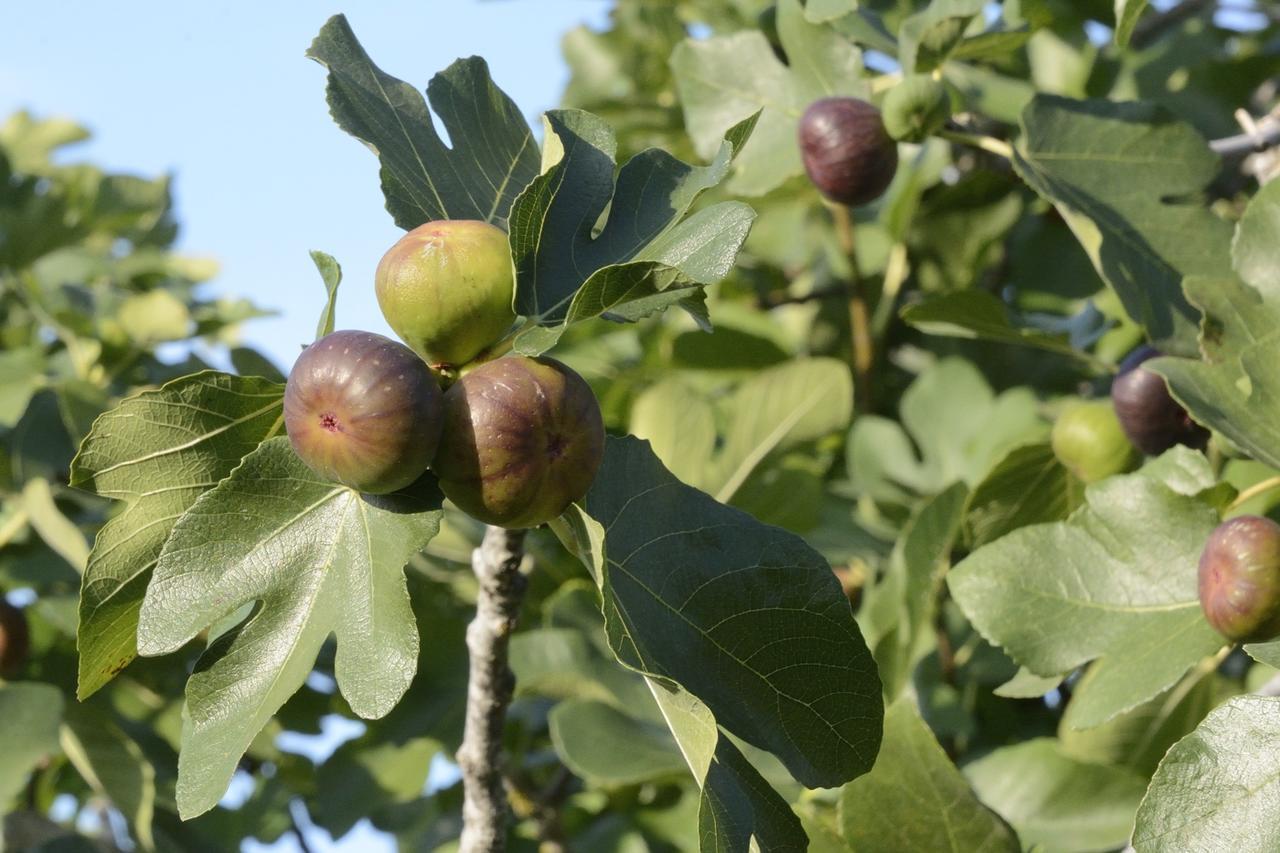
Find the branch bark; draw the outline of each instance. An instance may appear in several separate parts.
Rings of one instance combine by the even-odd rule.
[[[520,570],[525,532],[489,526],[472,558],[472,567],[479,582],[477,612],[466,632],[470,668],[463,742],[456,756],[464,783],[463,825],[459,853],[500,853],[505,847],[509,808],[502,769],[502,737],[506,714],[514,691],[514,676],[508,666],[508,643],[518,618],[527,580]]]

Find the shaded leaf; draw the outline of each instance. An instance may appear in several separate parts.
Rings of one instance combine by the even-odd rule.
[[[318,322],[316,334],[317,340],[333,332],[335,328],[335,317],[337,293],[342,277],[341,267],[333,257],[324,252],[313,250],[310,254],[325,286],[327,296],[326,301]]]
[[[552,741],[561,759],[577,775],[593,783],[608,786],[630,785],[680,774],[686,771],[686,763],[665,725],[638,720],[610,704],[588,699],[574,699],[556,704],[548,719]]]
[[[43,757],[59,750],[58,733],[63,707],[62,693],[53,685],[30,682],[0,683],[0,755],[4,755],[4,761],[0,763],[0,809],[22,789],[28,774]]]

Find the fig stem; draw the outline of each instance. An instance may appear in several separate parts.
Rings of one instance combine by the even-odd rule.
[[[456,756],[464,784],[463,825],[459,848],[460,853],[499,853],[505,849],[509,809],[504,783],[502,746],[505,717],[513,696],[515,679],[508,665],[508,643],[517,623],[527,583],[522,567],[525,531],[487,526],[481,543],[472,553],[472,567],[479,583],[476,614],[466,632],[470,666],[463,740]]]
[[[849,310],[855,384],[855,394],[863,411],[870,409],[871,375],[874,358],[874,343],[864,285],[858,264],[854,223],[849,208],[843,205],[829,204],[841,250],[847,258],[850,266]]]
[[[949,141],[975,147],[1006,159],[1012,159],[1013,149],[1009,143],[986,135],[968,133],[944,128],[938,131],[936,135]]]
[[[1241,491],[1233,501],[1227,507],[1228,512],[1235,510],[1251,499],[1257,496],[1280,487],[1280,474],[1263,480]]]

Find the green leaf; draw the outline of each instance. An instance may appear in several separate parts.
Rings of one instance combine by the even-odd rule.
[[[117,315],[118,323],[137,347],[150,347],[163,342],[181,340],[189,336],[192,329],[192,319],[188,307],[174,295],[165,290],[158,289],[128,297],[120,306]]]
[[[137,614],[156,559],[175,522],[205,490],[212,488],[238,464],[243,456],[282,427],[281,385],[259,378],[236,376],[209,371],[178,379],[157,390],[142,392],[125,400],[97,420],[72,464],[71,484],[126,503],[125,508],[99,531],[83,580],[79,614],[79,698],[87,698],[122,670],[136,655]]]
[[[89,557],[90,550],[83,534],[73,521],[67,518],[56,505],[49,481],[35,476],[24,484],[20,499],[32,528],[38,533],[48,546],[60,556],[79,573],[83,573]]]
[[[331,114],[340,127],[366,144],[380,159],[382,185],[389,213],[405,231],[435,219],[478,219],[504,227],[514,198],[538,173],[538,155],[532,134],[515,103],[491,82],[486,62],[478,57],[458,60],[428,83],[427,99],[415,87],[381,71],[362,48],[344,16],[338,14],[328,20],[306,53],[329,71],[326,92]],[[452,147],[446,147],[435,129],[426,99],[447,130]]]
[[[645,443],[631,438],[608,439],[603,466],[585,500],[585,517],[578,516],[578,552],[588,555],[602,589],[610,645],[622,662],[655,678],[676,683],[706,705],[717,723],[750,744],[774,753],[799,782],[810,787],[831,787],[869,769],[879,741],[880,686],[873,662],[830,566],[798,537],[763,524],[679,482],[664,469]]]
[[[1234,698],[1212,711],[1196,730],[1173,746],[1161,762],[1137,814],[1132,843],[1139,853],[1175,850],[1239,850],[1260,851],[1280,849],[1280,728],[1280,699],[1248,695]]]
[[[1181,292],[1182,279],[1189,275],[1222,275],[1229,267],[1230,226],[1209,211],[1202,200],[1205,187],[1218,173],[1219,161],[1201,135],[1158,105],[1142,102],[1077,101],[1051,95],[1037,95],[1022,114],[1023,135],[1012,158],[1017,171],[1037,193],[1052,202],[1070,226],[1099,273],[1120,298],[1128,315],[1143,327],[1156,346],[1168,352],[1189,354],[1195,351],[1195,313]]]
[[[341,267],[333,257],[324,252],[313,250],[310,254],[325,286],[327,296],[325,305],[318,322],[316,336],[317,340],[333,332],[335,328],[335,319],[337,292],[342,278]]]
[[[1141,15],[1148,5],[1148,0],[1115,0],[1115,20],[1114,41],[1117,46],[1124,47],[1128,45],[1136,24]]]
[[[217,805],[248,743],[307,676],[323,643],[332,632],[338,638],[335,672],[340,689],[355,713],[376,719],[391,710],[408,686],[417,666],[418,635],[402,570],[410,556],[423,549],[437,531],[441,515],[439,494],[431,480],[390,496],[364,497],[348,488],[320,480],[294,454],[286,437],[266,441],[218,486],[201,497],[178,522],[161,555],[141,609],[137,646],[142,655],[158,655],[176,651],[203,629],[252,601],[262,604],[246,622],[214,640],[189,681],[177,791],[179,814],[191,817]]]
[[[580,110],[555,110],[545,115],[548,156],[555,159],[516,199],[510,215],[511,248],[516,271],[516,310],[541,326],[576,322],[608,312],[630,321],[688,296],[683,285],[713,283],[728,273],[755,214],[739,202],[723,202],[683,219],[698,195],[723,180],[736,151],[748,137],[755,122],[751,117],[728,131],[708,167],[689,166],[660,149],[650,149],[632,158],[615,176],[613,132],[602,119]]]
[[[44,384],[44,359],[42,354],[34,348],[13,349],[0,353],[0,428],[12,428],[21,417],[34,393]]]
[[[995,695],[1007,698],[1030,699],[1040,698],[1059,686],[1062,680],[1061,676],[1039,676],[1031,672],[1024,667],[1020,667],[1018,671],[1014,676],[994,690]]]
[[[963,772],[981,800],[1013,825],[1024,847],[1049,849],[1071,853],[1116,849],[1124,846],[1129,839],[1135,813],[1146,787],[1146,778],[1125,770],[1077,761],[1065,755],[1056,739],[1037,738],[995,751],[966,766]]]
[[[1218,509],[1198,494],[1214,485],[1213,473],[1203,455],[1179,447],[1134,475],[1109,478],[1085,490],[1085,504],[1066,521],[1020,528],[974,552],[948,574],[952,596],[982,635],[1036,675],[1058,676],[1096,658],[1093,690],[1072,702],[1073,725],[1082,728],[1097,725],[1161,692],[1183,676],[1187,669],[1222,646],[1222,640],[1203,618],[1197,592],[1197,563],[1205,538],[1218,522]]]
[[[902,698],[886,710],[884,741],[872,772],[843,786],[839,804],[844,840],[852,849],[953,851],[959,853],[1020,850],[1015,834],[997,815],[984,807],[920,718],[911,698]]]
[[[4,755],[4,761],[0,763],[0,811],[4,811],[9,801],[22,790],[28,774],[44,756],[58,752],[59,747],[58,734],[63,708],[62,693],[53,685],[30,682],[0,683],[0,755]]]
[[[1056,458],[1049,443],[1042,442],[1015,447],[1007,453],[975,488],[970,497],[966,515],[966,523],[972,545],[979,546],[995,540],[1011,531],[1033,524],[1063,520],[1081,503],[1083,487]]]
[[[899,29],[899,61],[906,74],[928,72],[938,67],[960,45],[970,21],[982,12],[986,0],[931,0],[927,8],[904,19]]]
[[[667,728],[660,723],[641,721],[610,704],[590,699],[574,699],[557,704],[549,716],[550,734],[558,755],[575,774],[595,784],[610,786],[631,785],[686,773],[685,761]]]
[[[108,798],[125,817],[143,850],[155,849],[152,826],[155,797],[155,770],[138,745],[102,710],[89,705],[76,704],[67,709],[66,718],[60,734],[61,745],[71,763],[95,792]]]
[[[636,437],[648,441],[654,453],[669,471],[681,481],[700,488],[709,471],[709,461],[713,458],[717,441],[715,414],[710,402],[681,378],[672,375],[645,389],[633,402],[630,414],[629,432]]]
[[[315,787],[315,817],[335,838],[344,835],[358,822],[386,804],[411,802],[420,796],[425,786],[434,756],[440,753],[440,744],[433,739],[424,737],[410,738],[402,742],[367,735],[338,747],[316,772]]]
[[[757,196],[768,192],[803,171],[796,137],[798,120],[810,102],[828,95],[866,95],[860,52],[831,28],[806,21],[799,0],[780,0],[777,15],[779,37],[791,64],[780,63],[765,36],[755,29],[700,40],[686,39],[672,54],[671,63],[687,129],[700,156],[712,158],[724,134],[737,123],[763,109],[756,131],[736,162],[729,189],[740,195]]]

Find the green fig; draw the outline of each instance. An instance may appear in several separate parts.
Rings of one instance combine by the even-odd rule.
[[[1080,400],[1068,405],[1057,418],[1051,433],[1051,443],[1055,456],[1073,474],[1085,483],[1091,483],[1131,469],[1138,460],[1138,453],[1126,436],[1111,403],[1106,400]]]
[[[916,74],[905,78],[887,92],[882,103],[883,121],[888,134],[896,140],[917,143],[922,142],[942,127],[951,115],[951,99],[944,83],[930,75]]]
[[[600,409],[591,388],[578,374],[551,358],[506,357],[479,365],[465,374],[445,393],[443,434],[433,467],[443,493],[458,507],[481,522],[508,528],[532,528],[557,517],[572,503],[585,495],[603,459],[604,429]]]
[[[507,234],[496,226],[476,220],[442,220],[425,223],[404,235],[382,258],[375,273],[375,291],[382,313],[396,334],[436,369],[453,369],[469,362],[508,331],[516,317],[513,307],[514,273]]]

